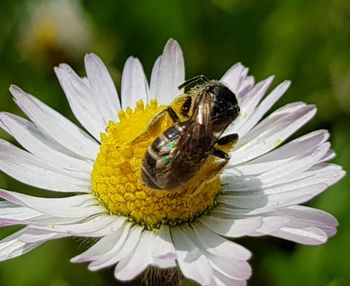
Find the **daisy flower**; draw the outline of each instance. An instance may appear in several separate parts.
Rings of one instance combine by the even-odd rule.
[[[135,143],[134,139],[146,130],[150,120],[183,92],[177,88],[185,80],[183,54],[176,41],[168,40],[162,55],[155,61],[149,85],[138,59],[131,57],[126,61],[122,76],[120,101],[111,77],[100,59],[92,53],[85,57],[86,77],[80,77],[66,63],[56,67],[55,71],[75,116],[85,131],[63,116],[17,86],[9,87],[15,102],[29,119],[3,112],[0,116],[1,128],[14,137],[23,149],[3,140],[0,141],[0,170],[21,182],[51,192],[64,193],[65,197],[49,198],[32,196],[9,190],[0,190],[0,226],[23,225],[22,229],[0,241],[0,260],[6,260],[26,253],[47,241],[64,237],[98,238],[97,242],[81,254],[73,258],[72,262],[88,262],[91,271],[113,266],[116,279],[125,281],[134,279],[151,266],[157,269],[180,269],[182,275],[202,285],[245,285],[252,272],[247,260],[252,256],[248,250],[233,241],[237,237],[269,235],[304,244],[319,245],[336,233],[337,220],[328,213],[302,205],[339,180],[345,174],[341,167],[327,162],[335,156],[328,141],[329,135],[326,130],[317,130],[281,145],[316,114],[316,107],[300,102],[290,103],[266,116],[267,112],[289,87],[290,81],[284,81],[265,96],[274,77],[256,83],[253,77],[248,75],[248,69],[239,63],[231,67],[219,80],[236,94],[241,111],[239,117],[227,128],[226,133],[237,133],[240,139],[229,152],[231,158],[225,169],[210,180],[206,180],[206,172],[215,162],[211,155],[199,172],[184,186],[173,192],[151,189],[143,184],[141,178],[141,163],[146,150],[162,131],[151,135],[148,140]],[[162,126],[164,131],[171,123],[169,119]]]
[[[61,0],[40,0],[38,1],[27,1],[24,11],[27,12],[20,23],[19,40],[19,49],[25,58],[36,61],[54,61],[58,58],[69,58],[73,60],[80,58],[91,44],[94,35],[92,26],[85,14],[85,12],[79,1]]]

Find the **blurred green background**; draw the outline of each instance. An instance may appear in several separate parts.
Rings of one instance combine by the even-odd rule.
[[[139,57],[149,77],[155,58],[160,54],[167,39],[172,37],[178,40],[184,50],[187,78],[203,73],[210,78],[218,78],[235,62],[240,61],[248,67],[257,80],[261,80],[272,74],[276,75],[275,85],[285,79],[293,80],[291,88],[275,108],[289,102],[300,100],[318,105],[319,113],[299,134],[324,127],[331,131],[331,141],[338,156],[334,161],[349,169],[350,157],[350,0],[291,0],[241,1],[235,0],[171,1],[108,1],[88,0],[82,1],[56,0],[48,1],[0,0],[0,110],[21,114],[11,99],[8,88],[11,83],[16,83],[59,111],[72,118],[67,102],[55,78],[52,67],[61,62],[67,62],[82,73],[83,54],[92,51],[100,55],[110,70],[118,88],[120,88],[120,75],[126,58],[131,55]],[[346,178],[311,202],[312,206],[324,209],[337,217],[340,223],[338,234],[323,246],[302,246],[270,237],[257,239],[245,238],[238,241],[252,250],[254,254],[251,261],[254,271],[249,285],[326,285],[331,286],[350,285],[350,178]],[[121,285],[114,280],[110,269],[96,273],[89,272],[85,265],[70,264],[69,259],[83,250],[86,246],[84,241],[71,239],[50,242],[26,255],[0,264],[0,286],[18,286]],[[0,173],[0,188],[47,195],[12,180]],[[15,228],[0,229],[0,238],[12,232]],[[0,132],[1,137],[12,140],[6,133]],[[139,281],[126,285],[141,285]]]

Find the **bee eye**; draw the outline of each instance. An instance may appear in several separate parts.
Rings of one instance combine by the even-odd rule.
[[[226,87],[215,87],[213,91],[212,91],[216,96],[218,100],[225,102],[229,102],[232,104],[237,104],[237,100],[235,95],[231,90]]]

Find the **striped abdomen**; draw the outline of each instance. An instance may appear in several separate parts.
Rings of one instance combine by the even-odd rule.
[[[176,147],[181,134],[184,128],[186,123],[178,123],[173,126],[169,128],[155,140],[152,144],[147,150],[143,159],[142,166],[142,179],[145,184],[152,188],[161,189],[166,189],[174,186],[169,186],[169,183],[163,182],[161,178],[164,174],[166,172],[167,168],[172,161],[174,155],[177,150]]]

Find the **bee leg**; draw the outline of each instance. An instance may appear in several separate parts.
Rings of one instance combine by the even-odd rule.
[[[221,150],[225,152],[229,152],[232,149],[239,139],[238,134],[234,133],[235,134],[229,134],[220,138],[216,141],[217,147]]]
[[[162,112],[168,112],[168,113],[170,117],[173,121],[175,123],[180,121],[180,119],[176,113],[173,109],[172,107],[168,107]]]
[[[182,106],[181,107],[181,115],[183,115],[183,116],[188,118],[189,116],[188,114],[190,110],[192,102],[192,98],[189,96],[188,95],[185,99],[185,100]]]
[[[194,85],[200,81],[204,83],[209,81],[204,75],[200,75],[198,76],[197,76],[185,81],[184,83],[179,86],[178,87],[179,90],[183,88],[187,89],[187,90]]]
[[[230,156],[225,152],[219,149],[217,149],[214,147],[211,152],[212,155],[225,160],[226,161],[228,161],[230,158]]]
[[[183,94],[179,96],[168,106],[171,107],[175,112],[175,113],[179,115],[181,120],[185,119],[184,118],[188,119],[189,117],[189,113],[191,109],[192,103],[192,96],[185,94]]]
[[[207,184],[211,182],[216,179],[222,170],[226,165],[229,159],[229,158],[228,154],[220,150],[214,148],[212,154],[221,158],[225,159],[226,160],[216,162],[215,164],[211,164],[209,168],[203,168],[205,169],[201,171],[200,177],[205,178],[197,189],[199,190]]]
[[[160,129],[162,121],[163,120],[166,113],[168,113],[168,114],[174,123],[180,121],[179,117],[171,107],[167,107],[167,108],[158,113],[151,121],[148,126],[146,130],[132,141],[131,144],[133,144],[144,141],[147,141],[152,133],[159,133],[158,129]]]
[[[238,140],[239,138],[237,133],[233,133],[235,134],[229,134],[225,136],[218,139],[216,143],[219,145],[235,144]]]

